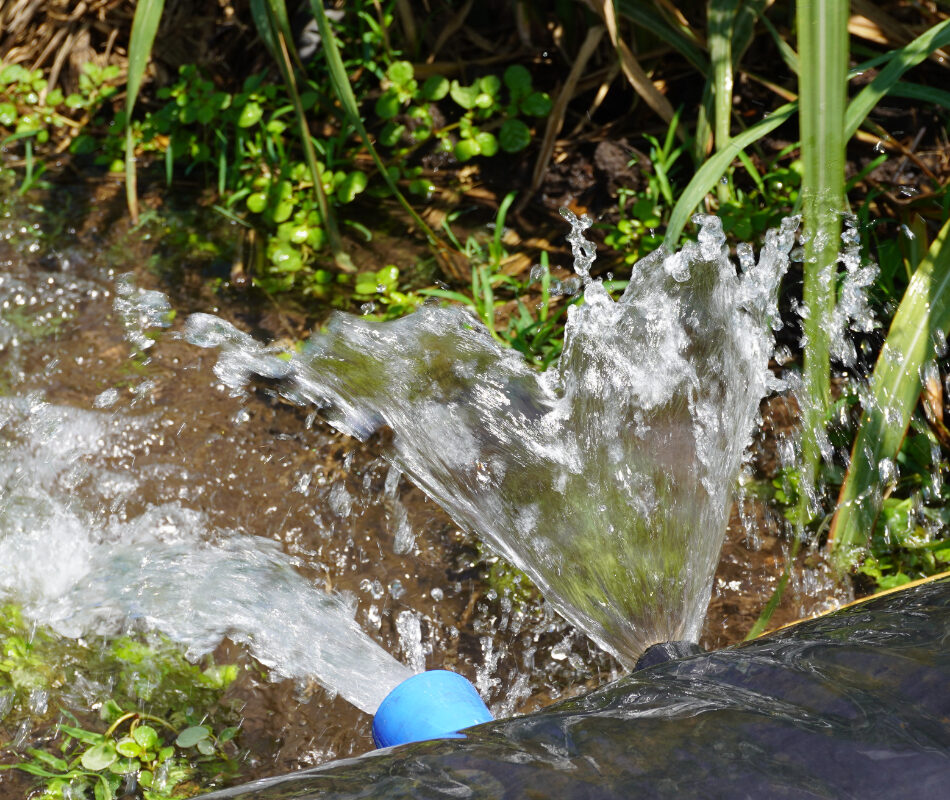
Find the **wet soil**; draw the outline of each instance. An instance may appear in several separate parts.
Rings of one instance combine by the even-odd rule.
[[[0,270],[39,282],[47,275],[67,273],[93,281],[102,291],[81,298],[72,317],[58,331],[3,354],[16,365],[5,391],[40,392],[48,402],[89,409],[103,390],[119,389],[118,412],[156,418],[153,434],[111,466],[122,469],[164,468],[166,477],[137,499],[144,506],[184,497],[223,527],[278,540],[286,552],[300,559],[302,572],[328,591],[349,593],[355,600],[357,621],[387,650],[405,661],[409,656],[394,623],[401,612],[412,612],[421,622],[426,668],[450,667],[475,681],[497,715],[519,714],[601,685],[620,674],[616,662],[554,614],[534,592],[512,594],[490,568],[494,558],[405,479],[388,496],[384,438],[362,443],[346,437],[279,399],[271,387],[260,385],[241,397],[231,396],[212,374],[216,354],[189,346],[176,335],[182,320],[190,311],[211,311],[264,338],[286,337],[297,322],[272,305],[255,303],[220,275],[229,275],[227,263],[162,266],[168,256],[160,235],[132,230],[116,205],[122,201],[115,185],[104,183],[92,196],[77,188],[42,200],[84,210],[52,238],[7,219],[7,233],[0,242]],[[225,640],[216,653],[218,660],[246,665],[222,701],[240,707],[242,747],[248,751],[241,779],[276,774],[371,750],[370,718],[314,683],[270,682],[242,648]],[[734,508],[704,628],[702,645],[716,649],[742,640],[772,592],[790,555],[781,515],[751,491]],[[168,292],[178,319],[143,356],[132,358],[126,332],[112,310],[114,275],[131,271],[138,286]],[[829,607],[842,597],[818,568],[809,567],[803,553],[772,623],[776,626]],[[774,474],[775,437],[763,432],[758,441],[754,469],[761,480]],[[415,541],[409,554],[394,553],[396,504],[405,507]],[[764,404],[765,432],[773,419],[788,427],[789,411],[779,401]],[[24,785],[14,772],[0,772],[0,796],[12,796]],[[26,747],[46,734],[43,725],[22,740]]]

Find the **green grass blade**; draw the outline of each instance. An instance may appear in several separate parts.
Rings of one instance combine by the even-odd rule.
[[[924,85],[908,83],[902,81],[894,85],[887,93],[891,96],[896,96],[941,106],[945,109],[950,110],[950,91]]]
[[[723,150],[728,144],[730,138],[734,76],[732,46],[735,20],[739,4],[738,0],[709,0],[707,17],[708,21],[707,41],[712,67],[711,77],[714,102],[714,144],[717,152]],[[717,182],[716,186],[720,203],[727,201],[730,193],[727,185]]]
[[[776,45],[782,59],[793,74],[798,75],[799,71],[799,60],[798,55],[790,45],[789,45],[764,13],[761,18],[764,26]]]
[[[950,18],[926,31],[905,46],[895,51],[887,64],[870,83],[848,105],[845,123],[845,136],[850,138],[881,98],[891,90],[907,70],[923,61],[934,50],[950,45]]]
[[[788,120],[798,109],[798,102],[783,105],[741,133],[731,138],[727,146],[706,161],[695,174],[681,194],[672,212],[665,240],[666,246],[671,249],[675,248],[684,228],[692,213],[705,197],[717,184],[739,152],[760,139]]]
[[[760,18],[764,18],[764,12],[767,5],[767,0],[748,0],[736,4],[739,6],[734,23],[732,41],[732,52],[733,66],[737,67],[742,57],[753,41],[755,24]]]
[[[392,194],[412,218],[417,226],[434,246],[439,247],[443,246],[434,231],[428,226],[402,194],[376,150],[361,118],[358,105],[347,75],[334,33],[325,12],[322,0],[310,0],[312,13],[317,23],[322,42],[322,52],[327,62],[333,89],[342,106],[348,120],[359,133],[379,172],[385,181]]]
[[[896,458],[921,391],[921,367],[935,357],[935,337],[944,335],[950,327],[950,220],[944,226],[912,277],[894,318],[871,377],[869,390],[872,400],[864,410],[852,453],[851,462],[840,496],[829,539],[831,562],[842,572],[851,568],[860,558],[861,550],[871,535],[881,507],[880,465],[883,460]]]
[[[659,13],[641,0],[620,0],[616,4],[618,13],[645,29],[678,52],[700,72],[705,75],[709,73],[710,64],[708,59],[700,46],[683,32],[670,26]]]
[[[150,58],[151,51],[163,11],[164,0],[138,0],[134,15],[128,52],[128,59],[125,109],[126,113],[126,135],[125,158],[127,203],[133,223],[137,223],[138,219],[137,188],[134,143],[131,126],[133,108]]]

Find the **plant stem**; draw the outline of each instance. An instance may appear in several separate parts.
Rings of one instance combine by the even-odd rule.
[[[804,329],[805,337],[803,372],[806,402],[802,447],[802,474],[804,491],[800,493],[799,516],[801,522],[812,515],[808,505],[812,501],[821,455],[821,443],[831,404],[829,337],[827,325],[836,301],[835,287],[841,226],[841,212],[844,207],[845,119],[848,61],[848,4],[842,0],[800,0],[797,12],[800,63],[799,87],[801,148],[804,169],[802,183],[805,249],[803,297],[805,309]]]
[[[714,139],[716,152],[722,151],[727,145],[730,139],[733,90],[732,40],[733,26],[737,4],[732,0],[710,0],[708,7],[708,45],[713,69],[712,73],[714,105]],[[720,205],[729,199],[729,185],[719,182],[717,186],[717,194]]]

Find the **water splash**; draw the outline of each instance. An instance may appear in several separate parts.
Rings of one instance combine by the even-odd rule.
[[[300,565],[272,540],[216,527],[206,514],[176,502],[146,505],[137,513],[130,513],[124,499],[140,494],[142,477],[129,471],[112,471],[95,462],[97,454],[120,452],[149,429],[154,420],[52,405],[34,397],[0,398],[0,599],[21,602],[26,616],[66,636],[113,635],[131,629],[158,629],[185,646],[191,659],[213,651],[225,637],[242,644],[277,678],[314,679],[367,713],[373,713],[390,689],[413,673],[390,656],[361,630],[354,618],[355,606],[344,596],[322,592],[296,568]]]
[[[541,374],[530,369],[517,353],[500,347],[474,318],[464,309],[427,307],[406,318],[385,324],[340,313],[333,316],[325,333],[314,334],[303,353],[288,358],[211,315],[197,314],[187,319],[185,337],[196,345],[222,348],[215,374],[238,394],[255,374],[279,380],[282,394],[303,406],[315,405],[339,429],[362,440],[384,426],[393,430],[391,460],[456,518],[529,575],[560,613],[629,665],[652,642],[698,637],[725,528],[730,497],[761,398],[774,383],[767,366],[772,350],[771,327],[779,325],[775,297],[799,220],[791,218],[769,234],[757,262],[744,249],[741,274],[728,258],[720,220],[699,215],[700,239],[675,254],[660,249],[637,264],[622,299],[614,302],[600,281],[588,279],[594,248],[582,235],[591,220],[567,215],[579,274],[586,279],[583,304],[569,307],[563,353],[558,364]]]

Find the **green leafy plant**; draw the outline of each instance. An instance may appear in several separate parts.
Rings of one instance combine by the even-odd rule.
[[[623,262],[631,265],[663,244],[663,236],[658,232],[668,220],[677,189],[673,181],[674,168],[688,146],[684,144],[677,144],[676,134],[678,129],[680,116],[677,111],[662,142],[650,135],[643,136],[650,145],[647,184],[643,191],[637,192],[621,187],[618,192],[618,209],[620,217],[616,224],[608,227],[604,243],[623,254]],[[630,167],[638,163],[635,159],[630,162]]]
[[[935,355],[936,341],[950,325],[950,220],[943,227],[911,279],[894,319],[871,377],[869,396],[852,451],[851,463],[840,497],[829,540],[830,553],[835,566],[846,571],[861,559],[861,546],[875,528],[876,519],[881,512],[883,495],[880,485],[887,478],[883,473],[892,469],[922,389],[922,369]]]
[[[178,730],[162,718],[136,711],[124,711],[114,702],[104,704],[101,717],[110,725],[101,733],[83,728],[73,716],[70,724],[58,723],[56,727],[58,746],[56,750],[28,748],[28,758],[12,765],[2,765],[0,769],[16,768],[40,779],[43,800],[78,800],[82,798],[106,800],[129,795],[129,786],[137,787],[135,794],[145,800],[172,800],[193,796],[222,776],[233,776],[237,770],[233,741],[238,729],[233,727],[221,730],[216,736],[208,725],[194,725]]]
[[[0,769],[16,768],[40,778],[43,798],[93,798],[97,800],[121,796],[120,786],[137,785],[144,800],[188,797],[237,773],[235,713],[220,702],[222,693],[238,674],[237,664],[188,663],[178,646],[156,634],[77,643],[24,620],[18,606],[0,606],[0,696],[11,696],[6,725],[29,720],[33,728],[49,726],[54,707],[60,706],[60,718],[40,747],[27,748],[26,755],[4,751],[5,760],[16,759]],[[97,704],[101,728],[90,722],[81,723],[68,707],[75,702],[68,690],[79,682],[101,698]],[[51,711],[38,713],[30,700],[39,693],[49,698]],[[72,709],[88,716],[88,707]]]
[[[533,90],[531,74],[524,66],[517,64],[507,67],[501,79],[496,75],[485,75],[467,86],[438,74],[430,75],[420,87],[415,77],[413,64],[398,60],[389,66],[383,84],[383,91],[375,105],[376,115],[386,121],[380,135],[380,143],[398,149],[400,144],[418,145],[433,137],[439,141],[443,149],[454,154],[459,161],[465,162],[477,156],[493,156],[501,150],[510,153],[523,151],[532,141],[531,129],[521,116],[544,118],[551,110],[551,99],[546,93]],[[436,127],[430,106],[446,99],[453,101],[458,113],[445,115],[458,117],[455,121],[441,127]],[[401,151],[406,152],[410,147],[402,146]],[[497,129],[497,135],[487,128]]]
[[[176,164],[186,171],[205,170],[215,183],[224,214],[257,231],[264,265],[255,278],[266,291],[277,292],[295,289],[308,293],[318,284],[308,266],[328,240],[328,228],[313,188],[313,173],[298,147],[299,137],[291,124],[294,107],[281,85],[266,82],[262,74],[247,77],[241,91],[233,94],[219,90],[192,65],[185,65],[175,83],[158,91],[157,96],[166,104],[147,114],[135,127],[139,150],[164,154],[167,180],[171,180]],[[342,139],[315,143],[328,161],[317,161],[323,196],[332,207],[350,203],[367,187],[368,177],[363,171],[350,168]],[[100,158],[104,163],[114,158],[116,140]],[[303,99],[312,105],[313,95]]]
[[[81,135],[92,116],[102,103],[117,92],[118,66],[100,67],[93,63],[87,63],[81,69],[78,92],[65,95],[58,87],[50,90],[42,69],[29,70],[19,64],[10,64],[0,68],[0,141],[3,146],[17,143],[23,146],[25,174],[19,189],[21,195],[34,185],[46,169],[42,156],[62,139],[69,140]]]

